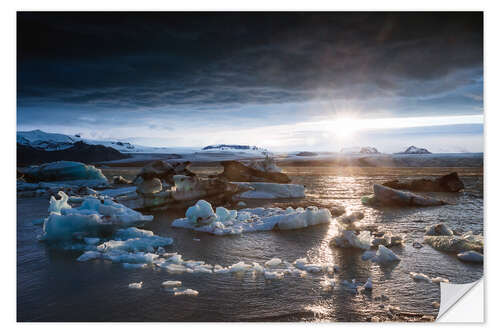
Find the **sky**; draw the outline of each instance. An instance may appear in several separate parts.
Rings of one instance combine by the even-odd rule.
[[[383,152],[398,152],[413,144],[437,152],[483,152],[483,16],[481,12],[437,13],[301,12],[287,13],[129,13],[83,13],[17,12],[17,129],[76,134],[92,139],[118,139],[144,145],[166,147],[199,147],[218,143],[255,145],[277,151],[338,151],[345,147],[372,146]]]

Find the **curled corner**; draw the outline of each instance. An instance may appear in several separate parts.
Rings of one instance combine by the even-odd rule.
[[[440,282],[440,291],[441,299],[439,312],[436,321],[443,322],[483,322],[484,320],[483,310],[484,300],[484,282],[482,278],[474,282],[465,284],[455,284]]]

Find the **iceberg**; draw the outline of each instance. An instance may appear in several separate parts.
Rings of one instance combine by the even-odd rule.
[[[58,195],[62,198],[58,200],[53,197],[50,200],[49,211],[50,215],[44,220],[42,240],[51,241],[57,241],[70,240],[76,237],[98,236],[103,232],[108,232],[115,227],[128,226],[153,220],[153,216],[147,216],[128,208],[109,199],[100,200],[91,196],[85,198],[80,206],[76,208],[72,208],[68,203],[68,197],[64,192],[60,191]]]
[[[108,183],[107,179],[103,174],[101,170],[93,166],[78,162],[66,161],[60,161],[56,162],[48,163],[38,166],[33,166],[19,169],[26,179],[32,182],[70,181],[71,180],[96,180],[104,183]]]
[[[240,234],[246,232],[298,229],[320,224],[327,224],[331,222],[331,212],[327,209],[319,209],[313,206],[305,209],[301,208],[294,209],[290,207],[285,210],[278,208],[257,208],[237,210],[229,210],[220,207],[214,212],[210,204],[204,200],[200,200],[193,206],[188,208],[186,214],[186,218],[176,219],[172,224],[173,227],[185,228],[217,235]]]

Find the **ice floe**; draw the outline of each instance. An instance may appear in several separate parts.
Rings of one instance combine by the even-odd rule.
[[[294,209],[290,207],[285,210],[280,208],[255,208],[238,210],[228,210],[222,207],[218,207],[215,213],[210,204],[204,200],[200,200],[193,206],[188,208],[186,214],[186,218],[177,219],[171,224],[174,227],[186,228],[217,235],[240,234],[246,232],[268,231],[275,229],[283,230],[303,228],[319,224],[327,224],[332,221],[331,214],[328,209],[319,209],[315,207],[300,208]]]

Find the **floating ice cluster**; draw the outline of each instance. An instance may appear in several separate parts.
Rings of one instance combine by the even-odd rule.
[[[105,199],[101,200],[95,197],[89,196],[85,197],[80,206],[76,208],[72,208],[68,203],[68,197],[65,192],[60,191],[58,195],[62,198],[58,200],[53,197],[50,198],[49,213],[50,215],[44,220],[42,240],[53,241],[68,241],[74,239],[82,239],[83,237],[98,236],[103,232],[108,232],[114,228],[125,227],[139,224],[153,219],[153,216],[147,216],[128,208],[109,199]]]
[[[211,204],[201,199],[193,206],[188,208],[186,214],[186,218],[176,219],[171,225],[175,227],[186,228],[217,235],[238,234],[246,232],[267,231],[275,229],[283,230],[304,228],[315,225],[322,224],[328,224],[332,222],[331,212],[327,209],[319,209],[316,207],[299,208],[295,209],[289,207],[285,210],[278,208],[256,208],[237,210],[228,210],[222,207],[218,207],[214,213]]]

